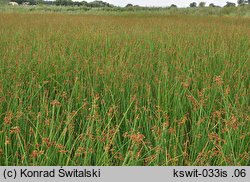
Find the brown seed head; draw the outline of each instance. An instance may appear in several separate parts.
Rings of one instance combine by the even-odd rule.
[[[215,76],[214,81],[218,86],[221,86],[223,83],[223,78],[222,80],[221,76]]]

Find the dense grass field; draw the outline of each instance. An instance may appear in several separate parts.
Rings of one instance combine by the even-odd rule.
[[[166,7],[162,8],[158,7],[131,7],[127,8],[117,7],[102,7],[98,8],[94,7],[93,8],[84,6],[69,6],[41,5],[41,4],[34,6],[12,6],[4,4],[1,4],[1,0],[0,1],[0,12],[17,13],[33,14],[34,13],[51,13],[76,14],[80,14],[84,15],[88,14],[97,15],[115,15],[119,16],[136,14],[137,15],[143,15],[141,16],[150,15],[154,16],[156,15],[179,16],[179,15],[186,16],[231,16],[250,17],[250,5],[239,6],[235,7],[204,7],[188,8],[190,7],[184,8],[174,8]]]
[[[0,165],[127,165],[131,166],[148,165],[250,165],[250,18],[167,16],[160,15],[150,16],[112,16],[45,14],[28,14],[0,13]]]

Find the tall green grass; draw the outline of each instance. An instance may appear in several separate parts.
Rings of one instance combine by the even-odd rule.
[[[108,16],[41,14],[5,14],[0,15],[0,165],[130,165],[250,165],[249,83],[250,53],[250,18],[220,18],[172,16]]]
[[[126,15],[138,15],[142,16],[149,15],[153,16],[157,15],[180,16],[178,15],[189,16],[231,16],[250,17],[250,5],[247,5],[235,7],[206,7],[188,8],[190,7],[185,8],[153,7],[131,7],[127,8],[117,7],[110,7],[94,8],[83,6],[63,6],[47,5],[25,6],[19,5],[21,6],[13,6],[1,4],[0,7],[0,12],[25,13],[31,13],[29,14],[38,13],[59,13],[76,14],[109,15],[123,16]]]

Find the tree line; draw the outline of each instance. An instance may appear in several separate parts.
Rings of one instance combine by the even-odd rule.
[[[49,5],[66,6],[79,6],[94,7],[113,7],[115,6],[111,4],[103,1],[97,1],[89,2],[89,3],[85,1],[81,1],[63,0],[54,0],[56,1],[50,0],[5,0],[6,3],[7,2],[15,2],[19,4],[20,5],[28,2],[30,6],[31,5],[36,5],[40,4]]]
[[[188,6],[193,7],[204,7],[206,6],[206,2],[201,2],[198,4],[195,2],[193,2]],[[245,5],[249,4],[250,6],[250,0],[238,0],[237,2],[239,6]],[[223,7],[236,7],[236,3],[231,2],[227,1],[225,6]],[[218,6],[213,3],[211,3],[207,6],[212,7],[220,7]]]
[[[92,8],[93,7],[115,7],[115,6],[109,3],[102,1],[95,1],[91,2],[81,1],[63,0],[54,0],[56,1],[48,0],[49,1],[45,0],[0,0],[1,1],[6,2],[10,1],[15,2],[19,4],[27,3],[28,1],[29,5],[45,4],[48,5],[67,6],[83,6]],[[199,3],[194,2],[190,3],[189,7],[193,8],[198,7],[204,7],[206,6],[206,2],[201,2]],[[239,6],[246,5],[250,5],[250,0],[238,0],[237,2]],[[227,1],[224,7],[235,7],[236,5],[236,3],[231,2]],[[141,6],[131,4],[127,4],[125,7],[128,8],[139,7]],[[209,7],[220,7],[211,2],[208,6]],[[169,7],[173,8],[177,8],[177,5],[173,4]]]

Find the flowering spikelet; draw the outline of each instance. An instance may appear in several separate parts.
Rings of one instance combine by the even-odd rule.
[[[239,123],[235,115],[232,115],[229,121],[225,123],[228,124],[226,125],[234,130],[237,130],[238,128]]]
[[[195,110],[196,109],[200,106],[200,105],[198,101],[194,98],[194,96],[186,94],[186,96],[188,99],[192,104]]]
[[[136,134],[131,134],[129,137],[132,141],[136,143],[140,143],[144,141],[142,140],[146,137],[144,135],[139,132]]]
[[[53,100],[52,102],[51,100],[51,105],[54,106],[60,106],[62,104],[57,100]]]
[[[9,114],[8,112],[4,118],[4,124],[9,125],[12,123],[12,119],[13,113],[10,112]]]
[[[215,141],[216,145],[218,142],[226,143],[226,141],[224,139],[220,138],[218,134],[214,132],[213,132],[209,134],[208,135],[208,136],[211,141]]]
[[[175,129],[171,127],[172,128],[169,128],[168,132],[171,134],[175,134],[176,132],[176,130]]]
[[[16,127],[12,127],[10,130],[11,135],[12,134],[17,133],[15,134],[20,133],[20,129],[17,125]]]
[[[185,124],[187,120],[187,115],[185,115],[178,124],[180,126]]]
[[[221,76],[215,76],[214,81],[218,86],[221,86],[223,83],[223,78],[222,80]]]
[[[32,158],[37,158],[38,156],[38,151],[37,150],[33,150],[30,156]]]
[[[78,157],[84,154],[85,154],[86,151],[84,147],[78,147],[76,151],[75,156]]]
[[[9,145],[11,141],[10,140],[8,136],[6,136],[5,139],[5,145]]]

